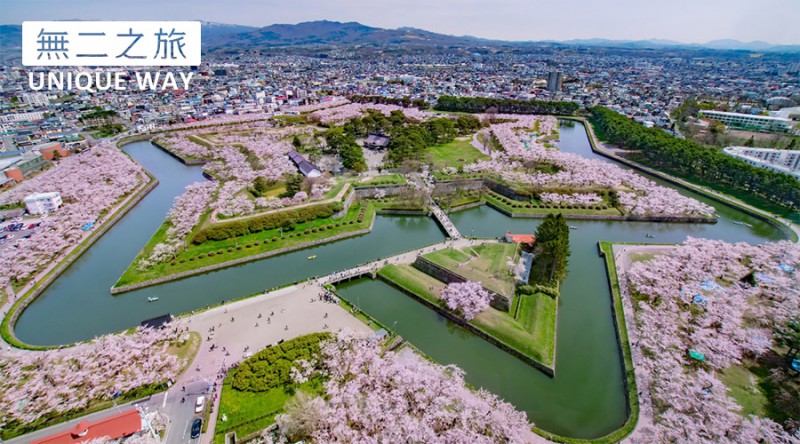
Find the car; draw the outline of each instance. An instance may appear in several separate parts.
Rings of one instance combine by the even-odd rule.
[[[8,237],[6,238],[10,239],[14,238],[15,235],[14,234],[10,234],[6,236]]]
[[[202,419],[200,418],[195,418],[192,424],[190,437],[193,439],[199,438],[201,432],[202,426]]]
[[[28,225],[27,229],[30,230],[35,228],[36,226],[36,224],[32,223]]]
[[[199,396],[196,401],[195,406],[195,413],[199,413],[203,411],[204,407],[204,403],[205,397],[203,396]]]

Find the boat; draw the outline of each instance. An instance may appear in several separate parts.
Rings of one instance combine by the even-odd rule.
[[[649,234],[649,233],[644,236],[647,238],[654,238],[655,236],[651,234]]]
[[[148,297],[147,300],[149,302],[154,302],[159,300],[159,297]]]
[[[315,255],[310,255],[312,256],[308,256],[307,259],[310,260],[316,259],[317,256]]]
[[[572,229],[575,230],[579,228],[576,226],[571,225],[570,224],[569,229]]]
[[[734,221],[733,223],[738,225],[742,225],[747,227],[751,227],[753,226],[749,224],[744,222],[738,221]]]

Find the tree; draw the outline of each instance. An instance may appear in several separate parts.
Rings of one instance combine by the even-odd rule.
[[[755,143],[754,136],[751,136],[744,144],[744,146],[749,147],[754,147],[755,145]]]
[[[538,271],[536,279],[545,281],[536,283],[558,284],[566,277],[568,260],[570,254],[569,239],[569,228],[561,213],[555,214],[550,213],[538,227],[536,233],[536,243],[534,248],[536,268]]]
[[[303,145],[300,139],[296,134],[293,138],[292,142],[292,146],[297,150],[299,150]]]
[[[291,174],[286,179],[286,191],[279,196],[282,197],[294,197],[294,195],[301,191],[302,185],[305,178],[302,174]]]
[[[491,300],[491,296],[488,292],[480,283],[471,281],[460,283],[454,283],[448,284],[441,294],[441,298],[446,304],[449,309],[460,312],[466,320],[471,320],[479,313],[488,308]]]
[[[775,334],[777,342],[787,347],[788,348],[787,357],[790,360],[796,357],[800,351],[800,316],[787,321],[784,325],[777,328]]]

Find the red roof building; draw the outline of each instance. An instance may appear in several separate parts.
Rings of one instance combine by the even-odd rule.
[[[506,233],[506,239],[508,242],[512,242],[520,244],[528,244],[533,245],[536,240],[536,236],[533,234],[511,234],[508,230]]]
[[[32,441],[31,444],[66,444],[79,443],[91,440],[105,437],[111,440],[117,439],[131,435],[141,430],[142,419],[139,413],[136,409],[132,409],[125,412],[102,419],[95,422],[83,421],[77,424],[74,428],[36,441]]]

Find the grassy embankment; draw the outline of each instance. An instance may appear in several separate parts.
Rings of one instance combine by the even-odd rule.
[[[469,323],[488,335],[547,366],[553,366],[555,347],[555,334],[557,299],[541,293],[535,293],[530,295],[518,294],[514,297],[514,281],[508,274],[506,262],[517,254],[515,244],[488,244],[472,248],[470,253],[449,249],[426,255],[428,259],[453,271],[467,278],[481,282],[485,287],[501,294],[510,294],[509,299],[514,298],[511,304],[511,312],[505,312],[490,308],[479,314]],[[400,287],[440,307],[447,309],[439,296],[445,287],[444,283],[410,266],[404,265],[388,265],[379,271],[380,276]]]
[[[286,232],[276,228],[225,240],[215,241],[209,240],[198,245],[191,244],[171,262],[163,262],[144,270],[139,270],[137,266],[140,259],[148,257],[156,245],[165,239],[169,223],[165,221],[135,258],[115,285],[119,287],[187,271],[231,261],[288,247],[298,247],[338,235],[369,228],[375,215],[375,208],[371,201],[352,204],[345,217],[341,219],[323,218],[297,224],[294,230]],[[365,208],[364,216],[360,223],[358,219],[362,208]],[[205,223],[202,219],[198,226],[202,226]]]

